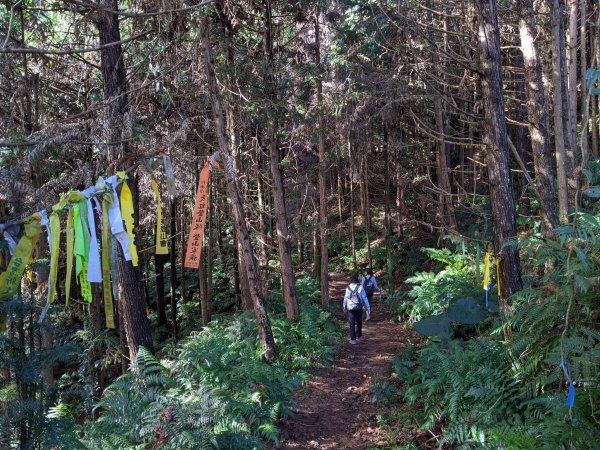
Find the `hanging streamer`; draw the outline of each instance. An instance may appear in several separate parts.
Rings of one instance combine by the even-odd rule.
[[[19,226],[14,224],[8,227],[5,227],[3,233],[4,239],[8,244],[10,256],[14,254],[17,244],[18,239],[17,238],[19,230]]]
[[[70,207],[68,213],[66,229],[66,237],[67,247],[66,251],[67,255],[66,274],[65,286],[66,304],[68,307],[70,300],[70,294],[72,274],[74,251],[74,207]]]
[[[125,223],[125,228],[129,238],[128,250],[131,256],[131,260],[134,267],[138,266],[138,259],[137,250],[135,244],[134,225],[134,214],[133,201],[131,191],[125,180],[125,172],[119,172],[119,177],[123,179],[121,190],[121,197],[120,195],[122,217]]]
[[[491,255],[490,251],[485,253],[484,262],[483,287],[486,293],[486,307],[489,307],[489,293],[491,285],[490,266],[490,261]]]
[[[155,247],[156,245],[155,253],[158,255],[165,255],[169,253],[168,244],[168,239],[163,219],[162,212],[162,204],[159,189],[157,184],[154,178],[151,179],[152,187],[156,198],[157,204],[157,221],[156,226]]]
[[[566,405],[572,408],[575,402],[575,389],[573,380],[570,371],[568,362],[565,360],[561,360],[559,367],[563,370],[567,379],[569,384],[567,400],[566,401]]]
[[[87,279],[89,282],[102,283],[102,275],[97,236],[94,212],[90,198],[88,198],[87,203],[88,221],[90,233],[90,242],[88,256],[88,268]]]
[[[60,220],[55,210],[56,204],[49,217],[47,215],[45,211],[40,212],[42,219],[41,223],[47,230],[50,253],[50,266],[48,278],[48,283],[47,300],[45,305],[41,312],[38,320],[38,324],[42,324],[50,307],[50,304],[54,302],[56,295],[56,283],[58,271],[58,258],[60,251]]]
[[[9,264],[7,270],[0,275],[0,300],[10,299],[17,294],[20,283],[26,267],[31,258],[37,237],[42,231],[41,226],[39,221],[32,219],[25,224],[25,230],[24,234],[19,241],[12,256]]]
[[[4,301],[12,299],[18,292],[21,281],[27,265],[31,258],[37,238],[42,230],[41,226],[39,221],[33,219],[24,224],[24,234],[19,241],[9,263],[7,270],[0,275],[0,301]],[[0,326],[4,331],[6,327],[6,321],[4,315],[0,319]]]
[[[132,257],[129,251],[129,236],[125,230],[123,223],[123,218],[121,212],[119,197],[116,190],[118,182],[118,177],[114,174],[105,181],[111,186],[112,194],[112,201],[109,208],[109,217],[111,233],[116,238],[120,245],[126,261],[131,261]],[[115,278],[113,276],[113,283],[115,282]]]
[[[76,276],[79,281],[82,297],[85,302],[92,303],[92,297],[91,286],[87,278],[88,263],[87,259],[88,251],[86,247],[86,239],[83,216],[87,214],[87,205],[86,200],[80,200],[74,207],[75,242]]]
[[[103,295],[106,324],[107,328],[111,329],[115,329],[113,301],[110,278],[110,254],[112,246],[109,222],[109,211],[110,203],[112,200],[112,195],[104,195],[102,201],[102,256],[101,258],[102,270]]]
[[[52,211],[49,217],[51,238],[50,253],[50,268],[48,294],[48,303],[53,303],[56,298],[56,286],[58,274],[58,261],[60,253],[60,242],[61,234],[60,219],[57,213],[66,207],[66,197],[63,195],[58,203],[52,207]]]
[[[201,257],[201,253],[204,239],[204,231],[206,219],[208,196],[208,185],[210,173],[210,162],[207,161],[200,174],[194,211],[191,228],[186,251],[184,267],[194,269],[198,269]]]
[[[172,164],[170,157],[167,153],[165,153],[166,149],[162,147],[161,152],[163,156],[163,163],[167,180],[167,184],[169,195],[173,198],[177,197],[177,192]]]

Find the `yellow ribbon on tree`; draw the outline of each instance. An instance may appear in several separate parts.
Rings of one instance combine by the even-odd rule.
[[[18,292],[21,281],[27,265],[31,258],[37,238],[42,231],[41,225],[39,221],[33,218],[24,224],[24,233],[16,247],[6,271],[0,274],[0,301],[12,299]],[[4,315],[0,319],[0,327],[4,330],[6,327],[6,321]]]
[[[119,172],[118,175],[123,179],[120,196],[120,203],[122,215],[127,233],[129,237],[129,242],[128,249],[131,255],[131,260],[134,267],[138,265],[138,260],[137,249],[134,242],[135,236],[133,232],[134,228],[134,216],[133,201],[131,191],[124,178],[124,172]]]
[[[491,282],[490,271],[490,261],[491,253],[486,251],[485,255],[484,264],[483,285],[483,290],[487,291]]]
[[[49,222],[51,238],[50,272],[50,277],[48,298],[50,303],[54,302],[56,295],[56,282],[58,274],[58,261],[60,250],[60,236],[61,232],[60,225],[60,218],[56,212],[52,212],[49,217]]]
[[[501,290],[500,271],[500,257],[497,257],[495,260],[496,268],[497,286],[498,294],[499,299],[501,295]]]
[[[109,192],[108,195],[104,195],[102,199],[102,250],[101,259],[102,275],[103,293],[105,316],[107,329],[115,329],[113,302],[110,274],[110,253],[112,244],[111,241],[111,232],[109,222],[109,207],[112,200],[112,196]]]
[[[156,225],[155,248],[155,254],[160,255],[165,255],[169,253],[167,242],[167,236],[162,214],[162,204],[159,191],[158,184],[153,177],[151,181],[155,195],[157,203],[157,221]]]
[[[52,211],[49,217],[49,226],[51,242],[50,255],[50,269],[48,293],[48,299],[49,303],[55,302],[56,294],[56,285],[58,273],[58,262],[60,251],[60,237],[61,233],[60,224],[60,219],[57,213],[66,207],[66,197],[63,195],[58,203],[52,207]]]
[[[73,265],[74,247],[74,208],[69,208],[67,220],[66,231],[66,237],[67,247],[66,251],[67,255],[66,274],[65,287],[66,305],[69,305],[72,274]]]

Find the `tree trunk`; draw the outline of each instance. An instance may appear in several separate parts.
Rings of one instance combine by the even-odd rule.
[[[130,357],[134,359],[140,345],[151,351],[154,350],[151,331],[145,308],[144,290],[139,271],[130,261],[125,261],[121,251],[118,261],[119,285],[118,300],[124,329],[126,333],[127,342]],[[122,142],[122,133],[125,126],[125,116],[128,108],[126,71],[124,64],[121,45],[111,45],[101,49],[100,60],[101,71],[104,88],[104,97],[108,107],[107,118],[108,142]],[[102,9],[98,9],[98,19],[96,23],[99,33],[100,45],[104,46],[121,40],[118,16],[118,0],[102,0],[99,5]],[[128,153],[127,143],[108,146],[108,160],[112,162]]]
[[[558,201],[559,217],[561,221],[567,222],[568,218],[569,197],[568,182],[568,176],[571,167],[569,163],[570,159],[568,155],[570,144],[568,137],[568,130],[565,124],[565,119],[568,115],[568,111],[565,107],[564,90],[564,68],[565,64],[564,61],[565,53],[563,28],[562,23],[563,5],[562,0],[552,0],[551,22],[552,24],[552,75],[554,87],[554,121],[556,162],[558,183]]]
[[[320,271],[321,275],[321,297],[323,305],[329,305],[329,282],[328,249],[329,234],[328,225],[328,215],[326,186],[327,166],[327,156],[325,148],[325,127],[323,109],[322,77],[320,75],[317,80],[318,138],[319,160],[319,205],[320,227],[321,257]],[[320,38],[319,15],[317,14],[315,18],[315,36],[316,58],[315,63],[320,72],[322,69],[320,51]]]
[[[267,111],[267,133],[272,179],[272,189],[276,218],[276,225],[279,251],[282,282],[282,287],[287,319],[295,322],[298,318],[298,307],[296,295],[294,267],[292,261],[289,229],[285,202],[283,176],[280,164],[280,155],[278,137],[278,101],[277,84],[274,69],[275,64],[273,54],[271,5],[269,0],[264,0],[264,11],[265,27],[263,39],[263,48],[265,56],[265,66],[264,81],[268,106]]]
[[[210,321],[210,311],[208,297],[207,272],[207,261],[208,259],[204,250],[201,254],[201,257],[198,272],[198,283],[200,298],[200,309],[202,324],[203,326],[207,326]]]
[[[494,222],[495,252],[500,261],[501,307],[506,314],[506,300],[514,293],[522,288],[519,253],[516,245],[504,246],[506,240],[517,237],[515,210],[508,160],[508,147],[504,104],[502,90],[500,40],[497,17],[496,0],[477,0],[477,15],[479,30],[479,41],[481,50],[482,74],[481,78],[484,110],[483,139],[486,149],[486,159],[488,170],[492,214]]]
[[[313,266],[312,270],[313,272],[313,276],[320,282],[320,261],[319,242],[317,226],[317,217],[313,223],[312,238],[312,244]],[[318,213],[315,213],[315,216],[319,216]]]
[[[181,304],[185,304],[188,300],[186,287],[187,283],[186,279],[187,277],[184,264],[185,260],[186,238],[189,234],[187,230],[187,223],[185,211],[185,203],[182,197],[179,204],[178,219],[177,224],[179,228],[178,232],[180,237],[179,242],[179,246],[180,250],[179,255],[179,267],[181,267],[180,280],[180,298]],[[175,315],[172,317],[176,318],[176,312],[177,306],[175,303]]]
[[[156,283],[156,304],[158,320],[158,326],[162,326],[166,325],[167,321],[166,316],[165,299],[164,284],[164,274],[165,256],[156,254],[155,257]]]
[[[225,171],[228,189],[231,201],[235,225],[240,239],[243,252],[243,256],[259,331],[259,336],[265,352],[264,356],[266,361],[270,362],[274,361],[277,351],[270,323],[259,286],[259,282],[254,255],[244,214],[243,207],[229,149],[229,144],[226,134],[224,114],[218,89],[210,40],[210,24],[208,15],[203,19],[205,55],[205,62],[209,91],[211,100],[220,155]]]
[[[532,0],[520,0],[520,14],[519,29],[524,70],[527,117],[528,118],[537,189],[540,195],[540,210],[543,232],[546,237],[550,237],[554,235],[553,229],[558,225],[558,211],[556,198],[554,190],[554,177],[548,125],[549,117],[542,76],[542,68],[535,40],[537,34]]]
[[[339,221],[341,225],[343,222],[343,199],[344,195],[343,180],[343,160],[340,154],[338,158],[337,177],[338,193],[337,197],[338,201],[338,207]]]
[[[385,190],[385,234],[386,250],[387,268],[386,272],[387,284],[387,288],[391,290],[392,284],[393,271],[392,260],[392,255],[393,251],[392,246],[392,237],[393,233],[392,229],[391,206],[391,196],[390,165],[388,135],[387,130],[385,127],[383,132],[384,136],[384,162],[385,166],[384,168]]]
[[[437,170],[437,181],[440,192],[439,197],[439,211],[440,225],[443,227],[448,226],[452,229],[456,230],[457,226],[452,198],[452,192],[448,167],[446,143],[444,139],[444,115],[442,99],[438,94],[434,99],[435,118],[438,137],[436,140],[437,148],[436,156]]]
[[[214,262],[213,257],[214,251],[214,245],[213,214],[214,216],[213,207],[214,198],[213,185],[212,182],[209,186],[208,225],[208,241],[206,254],[207,256],[207,264],[206,268],[207,272],[207,293],[206,304],[202,312],[203,324],[204,322],[206,313],[206,323],[211,322],[212,310],[213,288],[213,270]]]
[[[587,69],[587,30],[586,26],[587,18],[587,0],[581,0],[580,5],[581,18],[580,39],[581,52],[580,65],[582,101],[581,104],[581,169],[587,169],[589,160],[589,130],[590,104],[591,96],[584,80]],[[575,109],[577,105],[577,101],[575,98]],[[577,17],[577,13],[575,13],[575,20]],[[575,76],[575,81],[577,80],[577,76]],[[575,52],[578,50],[575,47]]]
[[[570,164],[571,170],[576,167],[578,158],[576,153],[577,141],[577,98],[578,66],[577,62],[578,34],[578,0],[567,0],[568,23],[569,25],[566,37],[567,65],[567,82],[568,128],[569,136],[573,152],[573,156]],[[582,3],[588,0],[581,0]]]
[[[177,285],[177,258],[176,260],[177,252],[177,239],[174,237],[177,236],[177,229],[176,225],[177,221],[177,198],[171,198],[170,209],[170,235],[173,237],[170,242],[170,249],[169,253],[170,263],[170,293],[171,315],[172,334],[174,339],[177,340],[177,336],[178,332],[177,327],[177,317],[176,313],[177,307],[176,289]],[[182,266],[182,273],[185,269]]]
[[[266,222],[265,215],[266,217],[264,197],[264,191],[262,173],[262,159],[259,151],[259,169],[257,175],[257,192],[259,236],[259,255],[258,259],[261,266],[266,266],[268,263],[268,256]]]
[[[598,159],[600,155],[599,150],[600,141],[599,134],[599,123],[598,125],[599,113],[598,104],[600,97],[596,96],[592,96],[591,102],[592,104],[591,118],[592,138],[592,146],[591,150],[593,159]],[[590,27],[590,35],[591,59],[592,63],[591,66],[597,68],[600,64],[600,30],[598,26],[594,27]],[[596,4],[595,10],[596,18],[596,24],[600,24],[600,5]]]

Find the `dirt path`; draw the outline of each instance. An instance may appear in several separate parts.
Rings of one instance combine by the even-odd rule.
[[[404,331],[401,325],[390,321],[382,310],[376,296],[372,306],[372,316],[370,321],[363,323],[363,335],[366,339],[357,345],[350,345],[347,338],[332,366],[317,373],[310,380],[306,388],[298,392],[297,397],[299,409],[292,419],[282,425],[282,449],[343,449],[356,450],[383,445],[383,433],[378,429],[376,415],[386,410],[382,405],[372,402],[372,392],[369,388],[373,377],[384,372],[388,367],[392,359],[404,347]],[[331,301],[339,305],[338,317],[343,318],[341,306],[347,280],[346,276],[333,274],[331,286]]]

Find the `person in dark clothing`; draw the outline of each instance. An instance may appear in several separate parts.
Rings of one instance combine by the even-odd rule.
[[[343,311],[348,313],[348,321],[350,329],[350,343],[354,345],[363,340],[362,333],[363,306],[366,309],[367,320],[370,320],[370,304],[363,287],[359,282],[358,273],[353,273],[350,277],[350,283],[346,290],[343,303]]]
[[[365,270],[365,274],[362,278],[361,283],[370,304],[373,302],[373,298],[375,291],[380,292],[382,291],[378,284],[376,279],[371,268],[367,267]]]

